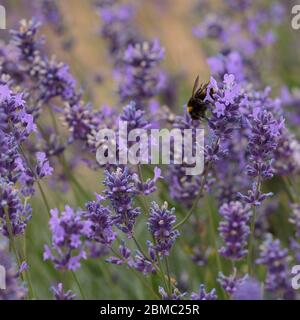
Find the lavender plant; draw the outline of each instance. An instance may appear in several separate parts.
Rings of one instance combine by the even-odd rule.
[[[0,249],[0,262],[7,270],[7,290],[0,293],[0,299],[38,299],[44,296],[57,300],[112,298],[139,298],[171,300],[262,299],[298,299],[298,295],[291,287],[290,268],[300,260],[299,227],[299,148],[297,124],[298,96],[287,89],[276,92],[284,84],[274,70],[269,70],[266,61],[269,48],[273,48],[280,36],[277,32],[284,20],[285,7],[278,3],[227,0],[221,3],[219,12],[214,11],[211,2],[202,0],[192,13],[195,19],[201,6],[200,24],[189,31],[195,36],[195,51],[200,40],[211,73],[203,101],[208,106],[204,118],[192,120],[183,101],[187,101],[190,89],[183,80],[195,78],[196,73],[178,78],[176,94],[182,102],[164,97],[174,89],[171,79],[176,76],[170,65],[172,52],[163,32],[152,40],[146,37],[140,27],[140,9],[136,3],[117,0],[96,0],[93,4],[100,18],[105,58],[101,63],[73,74],[76,52],[71,45],[62,55],[50,35],[48,27],[62,37],[73,34],[62,6],[56,1],[43,1],[31,8],[39,19],[21,20],[6,42],[0,42],[0,238],[6,238],[10,251]],[[125,148],[119,133],[119,120],[127,123],[127,134],[134,130],[175,129],[182,134],[189,128],[194,138],[198,129],[205,130],[203,173],[188,176],[184,168],[191,167],[183,153],[180,165],[174,160],[175,150],[169,165],[129,164],[110,163],[102,166],[96,160],[96,151],[108,141],[98,139],[99,129],[110,129],[115,133],[116,158]],[[81,79],[90,77],[89,70],[100,70],[105,64],[110,70],[109,92],[116,92],[110,107],[105,95],[97,102],[90,89]],[[105,91],[105,78],[97,84]],[[204,71],[193,70],[204,80]],[[185,66],[174,65],[177,74]],[[155,6],[144,0],[141,6]],[[80,51],[80,37],[76,35],[74,41],[78,42]],[[154,142],[147,138],[148,148]],[[127,147],[132,147],[136,141],[130,141]],[[152,155],[147,154],[146,159],[152,161]],[[189,54],[184,60],[189,63]]]

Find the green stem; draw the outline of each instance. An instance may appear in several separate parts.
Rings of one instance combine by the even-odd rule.
[[[208,162],[208,163],[205,169],[204,168],[204,172],[200,187],[198,194],[191,208],[183,219],[183,220],[178,223],[174,226],[174,229],[178,229],[180,227],[185,224],[186,220],[187,222],[197,207],[199,201],[202,195],[203,191],[207,178],[209,172],[212,165],[212,162]],[[217,150],[218,147],[220,142],[220,138],[218,138],[215,143],[214,146],[214,150]]]
[[[285,189],[291,202],[293,203],[297,203],[297,196],[296,196],[294,191],[294,187],[292,183],[289,179],[284,177],[283,179],[284,183]]]
[[[35,291],[33,287],[31,278],[29,270],[26,270],[26,276],[28,284],[29,290],[29,299],[31,296],[34,300],[36,296]],[[25,230],[23,243],[24,245],[23,251],[24,259],[27,263],[28,262],[27,258],[27,254],[26,237],[26,230]]]
[[[81,295],[83,300],[87,300],[86,299],[84,292],[78,279],[75,272],[72,270],[71,272],[76,283]]]
[[[142,282],[145,287],[146,288],[153,294],[154,294],[156,298],[160,299],[159,295],[154,291],[152,287],[149,286],[141,276],[137,273],[135,269],[128,265],[129,270]],[[114,254],[115,255],[122,260],[126,262],[126,260],[121,256],[111,247],[110,248],[111,250]]]
[[[32,168],[23,150],[21,145],[20,144],[19,148],[22,155],[31,172],[35,178],[36,181],[41,194],[48,213],[49,218],[50,216],[50,207],[45,194],[42,187],[38,177],[37,176],[35,172]]]
[[[222,264],[221,261],[220,256],[218,250],[217,238],[216,236],[214,223],[213,214],[211,207],[211,205],[209,205],[209,215],[208,213],[209,221],[210,231],[213,244],[213,245],[215,252],[216,256],[216,260],[218,268],[219,271],[223,272]]]
[[[142,206],[143,204],[144,210],[146,215],[149,214],[149,208],[147,204],[146,198],[143,193],[142,197],[141,195],[142,202]],[[143,186],[144,186],[144,181],[143,176],[142,169],[140,164],[137,165],[139,178]],[[144,194],[144,189],[143,192]]]
[[[253,215],[251,219],[250,231],[250,235],[248,251],[248,271],[249,275],[252,275],[253,271],[252,264],[254,257],[254,237],[255,229],[256,217],[257,213],[256,210],[256,206],[252,206],[253,210]],[[260,193],[261,185],[261,180],[260,175],[257,180],[256,189],[256,193],[258,194]]]
[[[248,271],[249,275],[252,275],[253,272],[252,267],[252,260],[254,256],[254,234],[255,230],[256,214],[256,208],[254,205],[253,210],[253,216],[251,220],[250,233],[249,245],[248,254]]]
[[[132,238],[139,251],[140,251],[147,260],[151,261],[151,259],[149,259],[149,258],[144,252],[141,246],[138,242],[134,235],[133,234]]]
[[[168,257],[165,257],[166,271],[167,269],[168,285],[169,294],[170,298],[172,294],[172,287],[171,283],[170,270],[169,268]]]
[[[62,154],[60,158],[59,156],[59,160],[64,169],[67,176],[78,190],[78,191],[82,193],[86,199],[89,199],[90,197],[89,193],[85,190],[74,176],[71,171],[70,171],[65,158]]]
[[[47,210],[48,216],[51,217],[50,212],[51,209],[45,194],[43,189],[39,180],[37,180],[37,184],[42,197],[42,198]]]
[[[9,214],[7,209],[4,209],[6,222],[8,232],[9,236],[10,247],[13,251],[15,256],[18,267],[19,270],[21,263],[17,250],[16,245],[14,239],[13,231],[10,219]],[[21,273],[21,277],[24,282],[23,276]]]
[[[201,182],[200,188],[197,196],[191,208],[183,219],[178,223],[174,226],[174,229],[177,229],[186,223],[194,212],[197,207],[201,197],[202,197],[202,193],[205,185],[209,170],[209,168],[208,167],[204,174],[203,178]]]

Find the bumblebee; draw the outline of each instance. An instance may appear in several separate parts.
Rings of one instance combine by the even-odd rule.
[[[206,113],[207,109],[210,105],[210,102],[206,101],[204,101],[207,93],[207,88],[209,83],[204,83],[199,86],[199,76],[197,76],[194,85],[191,98],[189,100],[187,106],[187,110],[190,116],[193,120],[197,120],[206,119]],[[212,93],[211,91],[210,94]]]

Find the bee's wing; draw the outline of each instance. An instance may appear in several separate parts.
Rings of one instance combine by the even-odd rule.
[[[199,81],[199,75],[198,75],[194,83],[192,94],[192,96],[193,98],[196,92],[197,87],[198,89]]]

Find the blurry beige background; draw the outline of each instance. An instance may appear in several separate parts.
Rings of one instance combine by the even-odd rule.
[[[137,25],[142,28],[141,33],[147,38],[159,37],[162,44],[166,49],[166,54],[164,65],[171,73],[182,71],[188,75],[187,82],[192,87],[196,74],[200,74],[200,78],[204,80],[209,77],[209,72],[198,40],[193,37],[192,30],[192,26],[197,20],[191,19],[191,13],[196,0],[150,0],[145,1],[133,0],[132,2],[138,4],[137,21]],[[64,53],[61,49],[54,33],[48,30],[47,34],[54,51],[63,59],[71,64],[78,78],[87,82],[92,93],[96,103],[103,103],[112,99],[114,87],[111,82],[112,81],[109,61],[106,50],[104,41],[97,33],[101,22],[92,5],[92,1],[80,0],[61,0],[59,4],[69,31],[76,41],[72,54]],[[84,74],[92,75],[99,71],[104,77],[104,81],[101,85],[95,86],[92,79],[86,79]]]

